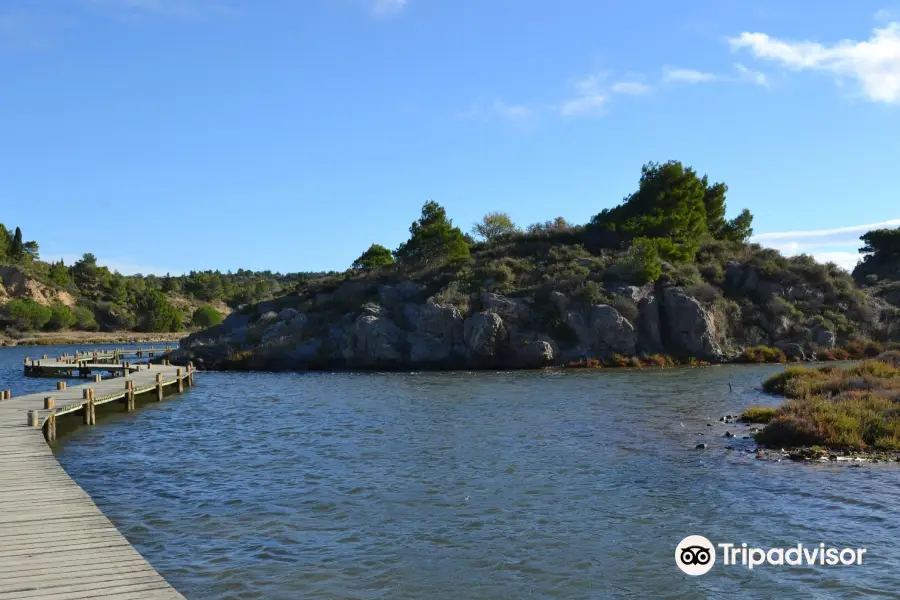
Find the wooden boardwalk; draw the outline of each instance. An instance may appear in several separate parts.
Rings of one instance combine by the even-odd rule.
[[[46,440],[55,438],[57,416],[78,411],[87,425],[96,423],[94,405],[117,401],[125,402],[126,410],[135,410],[135,395],[149,394],[152,399],[161,399],[164,392],[179,391],[193,383],[194,369],[160,365],[134,365],[138,368],[129,374],[53,391],[0,400],[0,600],[24,599],[67,600],[98,598],[105,600],[184,599],[141,556],[98,508],[87,494],[67,475],[54,456]],[[9,396],[5,389],[0,398]]]

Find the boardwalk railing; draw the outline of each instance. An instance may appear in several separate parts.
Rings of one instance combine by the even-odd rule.
[[[0,600],[13,599],[69,600],[95,598],[108,600],[155,599],[184,599],[140,555],[101,512],[90,498],[62,469],[46,442],[56,439],[57,417],[79,411],[86,425],[96,424],[96,405],[122,401],[127,412],[135,410],[137,395],[148,394],[156,401],[162,401],[167,390],[178,392],[193,384],[194,366],[180,367],[163,365],[135,365],[121,371],[123,375],[106,379],[97,374],[91,383],[70,387],[63,381],[58,382],[55,391],[13,397],[10,390],[0,390]]]

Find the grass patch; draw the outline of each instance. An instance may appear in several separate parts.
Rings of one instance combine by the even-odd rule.
[[[736,360],[736,362],[743,363],[787,363],[787,358],[785,354],[782,350],[775,348],[762,345],[745,349],[742,353]]]
[[[787,402],[771,414],[767,425],[755,438],[764,446],[790,448],[820,446],[843,451],[900,451],[900,370],[894,361],[899,357],[890,352],[884,354],[884,359],[867,360],[846,368],[832,366],[815,369],[792,367],[766,380],[763,387],[766,391],[788,397]]]
[[[776,408],[766,407],[751,407],[743,412],[740,417],[740,421],[747,423],[767,424],[775,418],[778,412]]]

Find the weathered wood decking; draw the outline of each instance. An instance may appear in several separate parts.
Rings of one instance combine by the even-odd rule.
[[[58,415],[79,411],[86,423],[95,424],[94,405],[123,400],[128,411],[135,408],[134,396],[149,392],[153,399],[161,398],[164,389],[179,391],[193,382],[193,369],[159,365],[140,365],[138,370],[127,375],[47,392],[0,400],[0,599],[70,600],[96,598],[107,600],[184,599],[141,556],[102,513],[87,494],[62,470],[45,439],[54,439]]]

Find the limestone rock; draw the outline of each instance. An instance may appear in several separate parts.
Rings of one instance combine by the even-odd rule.
[[[375,366],[399,363],[403,356],[400,347],[403,337],[402,332],[391,319],[366,314],[359,317],[353,325],[353,348],[352,357],[354,361],[366,366]]]
[[[434,304],[410,304],[404,305],[403,314],[411,332],[407,337],[409,345],[409,358],[412,363],[418,365],[432,365],[443,364],[453,360],[454,355],[463,355],[463,318],[456,307]]]
[[[531,307],[524,301],[492,293],[485,293],[481,295],[481,303],[484,310],[497,313],[504,321],[507,325],[510,323],[525,324],[530,322],[533,313]]]
[[[558,350],[551,340],[541,339],[519,339],[510,344],[511,356],[511,365],[520,368],[539,368],[555,364]]]
[[[494,312],[485,311],[476,314],[464,321],[464,337],[466,345],[471,353],[479,357],[497,357],[502,351],[507,335],[502,318]]]
[[[700,360],[715,361],[720,360],[724,355],[718,341],[719,334],[713,317],[697,299],[685,293],[683,289],[678,287],[667,287],[663,289],[661,310],[662,322],[664,329],[664,339],[667,340],[670,351],[682,355],[696,358]]]
[[[635,353],[636,336],[634,326],[613,307],[606,305],[596,305],[592,307],[590,319],[592,332],[594,336],[594,349],[601,353],[618,353],[631,356]]]
[[[637,328],[638,344],[643,351],[648,354],[664,353],[665,350],[662,339],[660,325],[660,301],[654,296],[648,296],[641,299],[639,303],[639,316],[637,322]]]

